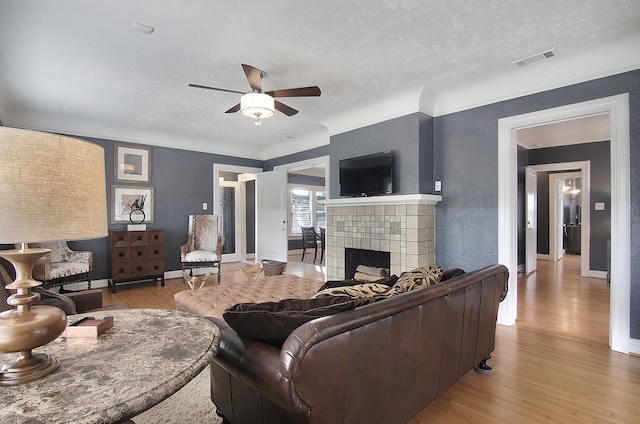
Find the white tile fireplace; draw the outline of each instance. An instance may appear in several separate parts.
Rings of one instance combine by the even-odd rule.
[[[435,206],[442,196],[419,194],[413,195],[397,195],[354,198],[329,199],[325,201],[327,217],[326,254],[327,280],[345,279],[345,248],[372,250],[390,253],[390,273],[398,275],[402,272],[419,266],[435,264]]]

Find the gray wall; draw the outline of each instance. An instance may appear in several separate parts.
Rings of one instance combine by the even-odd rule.
[[[154,187],[154,223],[147,224],[147,229],[165,229],[165,239],[166,271],[181,269],[179,247],[186,242],[188,226],[188,214],[211,214],[215,199],[213,195],[213,164],[217,163],[262,168],[263,161],[153,146],[151,156],[152,168],[151,184],[131,184]],[[108,278],[109,237],[103,239],[74,242],[69,242],[70,246],[81,249],[94,251],[94,279]],[[83,137],[79,137],[95,143],[104,147],[106,166],[106,188],[108,205],[111,205],[111,188],[114,176],[114,141]],[[127,229],[125,224],[109,224],[109,230]],[[207,202],[210,207],[206,212],[202,210],[202,202]]]
[[[298,174],[287,174],[287,182],[290,184],[308,185],[315,186],[325,186],[325,178]]]
[[[536,165],[577,161],[591,161],[591,174],[590,201],[591,205],[582,205],[590,208],[590,269],[603,271],[607,271],[607,240],[610,236],[611,216],[611,179],[610,146],[609,141],[530,150],[528,156],[530,165]],[[539,236],[539,246],[538,253],[549,253],[548,200],[548,173],[540,173],[538,187],[547,188],[538,194],[539,218],[538,222]],[[594,211],[593,204],[598,202],[605,203],[606,207],[604,211]],[[545,209],[546,204],[546,214],[541,212]]]
[[[550,172],[537,172],[537,218],[536,253],[541,254],[550,254],[549,225],[549,176]]]
[[[526,168],[528,164],[528,150],[523,147],[518,145],[517,148],[517,176],[518,180],[517,193],[517,206],[518,204],[517,219],[518,227],[517,232],[518,266],[522,266],[524,270],[526,258],[526,238],[527,216],[526,212],[527,208],[526,201]]]
[[[391,150],[393,154],[393,194],[432,193],[433,176],[432,169],[432,151],[433,141],[432,126],[433,118],[421,113],[416,113],[332,136],[330,140],[330,175],[334,176],[330,183],[330,198],[339,198],[339,160]]]
[[[498,170],[497,161],[498,119],[555,107],[626,93],[630,94],[631,214],[631,338],[640,339],[640,160],[640,70],[611,76],[434,118],[434,179],[443,181],[443,201],[436,206],[436,252],[438,264],[444,267],[458,266],[467,269],[474,269],[497,262],[498,213],[497,209],[498,195],[497,190]]]

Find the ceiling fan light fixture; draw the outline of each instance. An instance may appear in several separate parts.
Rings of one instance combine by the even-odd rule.
[[[273,97],[263,93],[252,92],[244,94],[241,98],[241,112],[243,115],[253,119],[256,125],[261,125],[261,120],[270,117],[274,115],[275,105]]]

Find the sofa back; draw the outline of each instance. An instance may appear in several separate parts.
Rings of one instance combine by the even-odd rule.
[[[277,418],[282,422],[335,423],[405,423],[440,394],[494,350],[495,344],[495,330],[498,306],[506,293],[508,271],[504,266],[495,265],[457,277],[442,283],[334,315],[310,321],[293,331],[280,350],[258,342],[247,343],[234,337],[230,329],[221,330],[222,344],[214,362],[262,397],[261,406],[273,403],[272,411],[285,414]],[[223,403],[228,396],[216,381],[212,381],[212,398],[225,414],[234,414],[234,405]],[[237,419],[231,419],[235,423],[242,423]]]

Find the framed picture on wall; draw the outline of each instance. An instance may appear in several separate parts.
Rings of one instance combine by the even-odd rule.
[[[114,147],[114,182],[147,183],[151,182],[151,147],[127,146],[129,145],[116,144]]]
[[[154,187],[142,187],[119,185],[112,185],[111,224],[129,224],[154,223]]]

